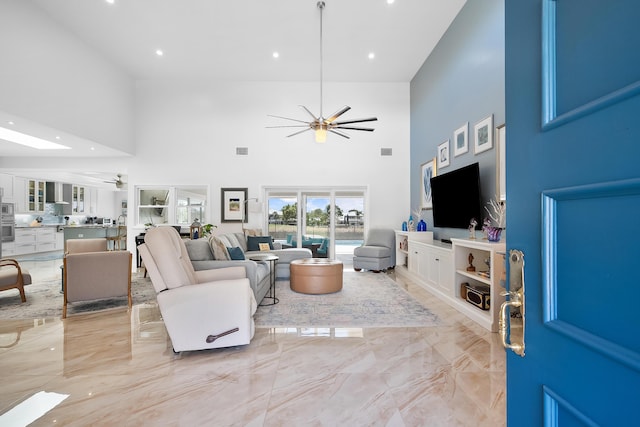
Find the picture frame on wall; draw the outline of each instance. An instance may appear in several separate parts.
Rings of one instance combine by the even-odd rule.
[[[468,152],[469,148],[468,143],[468,131],[469,123],[465,122],[463,125],[454,131],[453,141],[454,151],[454,156],[458,156]]]
[[[437,163],[438,169],[444,167],[449,166],[450,162],[449,139],[439,145],[438,148]]]
[[[434,158],[426,162],[421,165],[420,175],[421,201],[421,207],[424,211],[424,209],[432,209],[432,195],[430,179],[436,176],[436,166],[437,162],[435,156]]]
[[[244,202],[247,200],[248,188],[221,188],[221,222],[242,222],[247,214],[247,204]]]
[[[478,154],[493,148],[493,114],[481,120],[475,124],[474,129],[474,153]]]
[[[506,128],[505,123],[496,127],[496,192],[500,201],[506,201]]]

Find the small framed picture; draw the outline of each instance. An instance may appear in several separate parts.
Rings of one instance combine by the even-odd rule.
[[[450,141],[448,139],[444,142],[438,146],[438,151],[437,162],[438,168],[442,168],[447,166],[450,164],[450,160],[449,145]]]
[[[453,141],[454,149],[454,156],[458,156],[468,152],[469,147],[468,146],[468,129],[469,123],[467,122],[460,127],[454,131]]]
[[[246,211],[247,207],[245,202],[247,199],[248,188],[221,188],[221,222],[242,222],[246,216]]]
[[[421,165],[420,183],[421,189],[421,209],[432,209],[432,198],[431,185],[430,181],[432,177],[436,176],[436,157],[426,162]]]
[[[259,243],[259,250],[262,251],[270,251],[271,249],[269,243]]]
[[[475,155],[485,151],[490,150],[493,146],[493,115],[491,115],[475,124],[474,129],[475,140],[474,143],[474,149]]]

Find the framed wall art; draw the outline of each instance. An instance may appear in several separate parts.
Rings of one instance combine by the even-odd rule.
[[[474,134],[475,138],[474,145],[474,153],[477,154],[488,150],[493,147],[493,115],[491,115],[475,124],[474,129]]]
[[[454,131],[453,141],[454,149],[454,156],[458,156],[468,152],[469,147],[468,146],[468,127],[470,123],[466,122],[459,128]]]
[[[436,158],[434,158],[429,161],[422,164],[421,169],[420,177],[421,181],[420,185],[421,191],[421,209],[432,209],[432,195],[430,179],[436,175]]]
[[[438,169],[448,166],[450,163],[449,139],[442,143],[438,147],[438,152],[437,161]]]
[[[221,222],[242,222],[245,217],[246,219],[247,211],[247,204],[246,204],[248,189],[246,188],[221,188]]]

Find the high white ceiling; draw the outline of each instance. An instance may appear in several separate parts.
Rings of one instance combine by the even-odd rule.
[[[113,5],[105,0],[32,0],[55,20],[137,79],[160,78],[203,78],[256,81],[319,81],[320,59],[320,11],[315,0],[113,0]],[[337,81],[407,82],[411,80],[464,4],[466,0],[396,0],[390,4],[385,0],[326,0],[323,15],[324,80]],[[165,55],[159,58],[154,52],[161,48]],[[375,60],[368,59],[369,52],[375,52]],[[276,50],[280,55],[277,60],[272,55]]]
[[[257,81],[320,81],[320,10],[314,0],[113,0],[30,0],[62,27],[135,79],[201,79]],[[396,0],[390,4],[387,0],[326,0],[323,12],[323,81],[407,82],[411,80],[467,0]],[[89,148],[98,150],[91,157],[111,157],[123,154],[80,138],[65,137],[65,144],[75,149],[50,151],[49,157],[74,156],[71,152],[85,152]],[[0,150],[5,156],[42,157],[42,152],[0,140]],[[103,174],[99,179],[112,177],[116,171]],[[158,48],[164,52],[163,56],[155,55]],[[1,117],[4,123],[12,117]],[[274,52],[280,53],[277,59],[272,56]],[[33,130],[40,126],[33,122]]]

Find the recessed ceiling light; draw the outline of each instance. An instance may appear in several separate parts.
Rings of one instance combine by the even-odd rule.
[[[276,52],[273,52],[272,56],[274,57],[272,58],[277,58],[275,59],[279,58],[279,54],[276,50]]]
[[[388,5],[389,4],[393,4],[394,2],[394,0],[387,0]]]
[[[163,56],[164,54],[164,53],[161,49],[157,49],[155,52],[157,56]]]
[[[71,149],[69,147],[39,138],[19,132],[12,130],[0,127],[0,139],[38,149]]]
[[[56,141],[57,140],[60,140],[62,138],[59,136],[55,136]]]
[[[104,0],[109,4],[114,4],[115,2],[115,0]]]
[[[368,58],[371,60],[375,58],[375,54],[374,52],[370,52],[368,55]]]
[[[9,121],[8,123],[9,125],[13,125],[16,124],[12,121]]]

